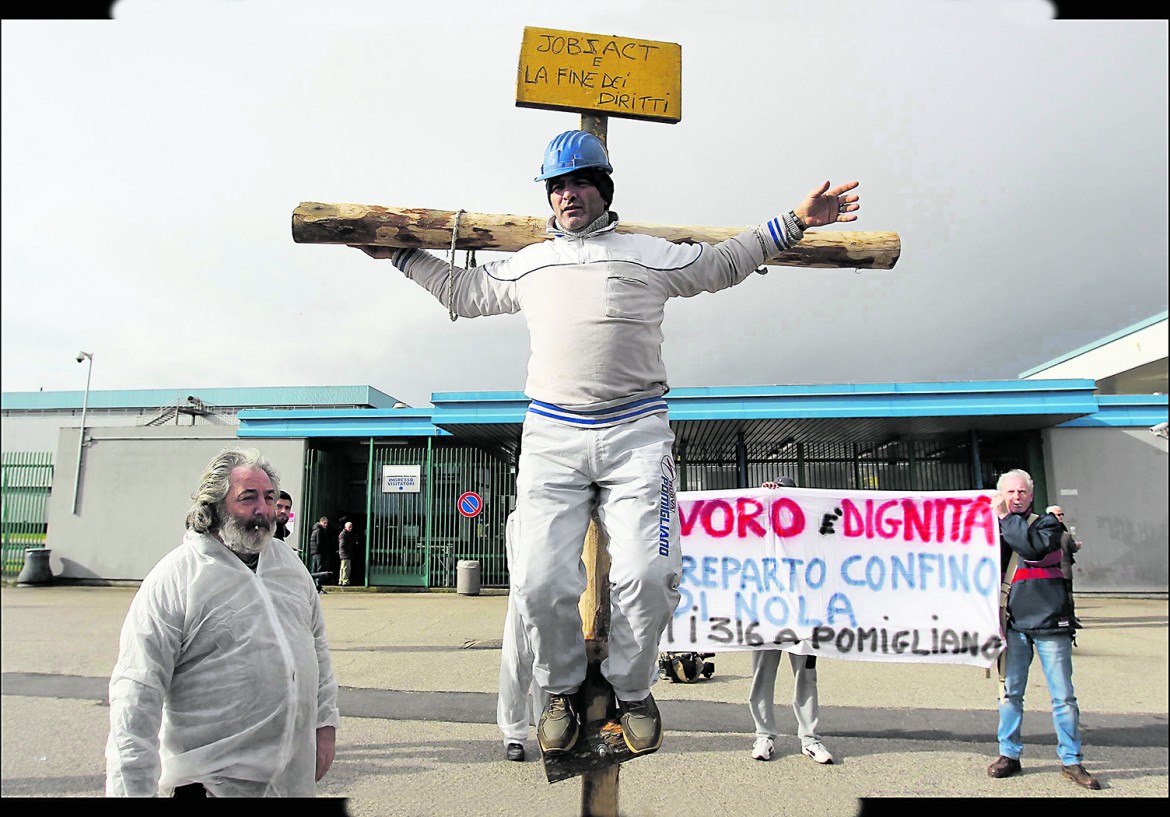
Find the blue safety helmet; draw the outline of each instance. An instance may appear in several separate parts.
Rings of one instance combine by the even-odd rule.
[[[598,137],[585,131],[571,130],[560,134],[551,141],[546,149],[540,175],[533,181],[542,181],[584,169],[596,168],[607,173],[612,173],[612,168],[604,145]]]

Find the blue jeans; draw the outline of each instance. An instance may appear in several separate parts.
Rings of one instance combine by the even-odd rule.
[[[1062,765],[1080,764],[1083,759],[1079,723],[1079,710],[1072,683],[1072,639],[1070,635],[1028,635],[1009,628],[1007,633],[1005,667],[1005,694],[999,705],[999,723],[998,730],[999,754],[1010,758],[1019,759],[1023,749],[1021,734],[1024,704],[1023,699],[1034,649],[1039,656],[1052,700],[1053,722],[1057,738],[1057,753]]]

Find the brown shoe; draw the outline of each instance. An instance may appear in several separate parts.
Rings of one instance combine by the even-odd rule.
[[[571,694],[553,694],[549,698],[544,711],[538,722],[537,737],[541,751],[547,754],[568,752],[576,742],[579,730],[579,720],[573,705]]]
[[[620,722],[624,741],[632,754],[639,754],[656,750],[662,745],[663,732],[660,714],[652,695],[648,695],[644,700],[631,702],[618,702],[621,710]]]
[[[1093,790],[1100,790],[1100,783],[1090,774],[1085,770],[1081,764],[1063,765],[1063,775],[1082,787]]]
[[[993,778],[1005,778],[1017,774],[1021,772],[1021,766],[1018,759],[1000,755],[987,769],[987,774]]]

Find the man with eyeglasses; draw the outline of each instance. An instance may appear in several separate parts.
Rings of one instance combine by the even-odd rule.
[[[1070,608],[1074,608],[1075,602],[1073,596],[1073,574],[1072,567],[1076,562],[1074,554],[1082,548],[1082,542],[1076,539],[1074,533],[1065,523],[1065,513],[1059,505],[1051,505],[1045,511],[1055,516],[1060,522],[1064,531],[1061,538],[1061,569],[1069,597]]]

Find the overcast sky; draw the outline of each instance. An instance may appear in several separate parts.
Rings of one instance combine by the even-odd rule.
[[[903,254],[893,271],[774,268],[734,289],[668,304],[664,353],[672,387],[1005,379],[1167,309],[1167,22],[1053,20],[1046,2],[776,2],[369,2],[121,0],[111,21],[4,21],[2,25],[2,390],[81,390],[86,374],[73,360],[79,349],[94,353],[92,389],[371,385],[414,406],[426,406],[433,391],[523,389],[528,337],[522,315],[450,321],[443,306],[384,262],[345,247],[293,243],[290,215],[303,200],[547,216],[542,184],[532,182],[550,137],[580,124],[577,114],[515,107],[515,84],[522,30],[534,26],[679,43],[682,51],[683,119],[676,125],[610,118],[609,139],[616,189],[613,207],[625,221],[738,227],[760,223],[792,207],[818,182],[860,180],[861,219],[848,229],[898,232]]]

